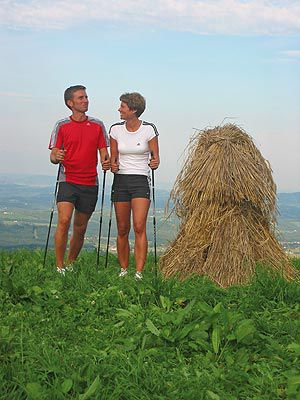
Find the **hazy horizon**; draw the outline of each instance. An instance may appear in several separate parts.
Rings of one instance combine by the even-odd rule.
[[[48,174],[37,174],[11,173],[2,173],[0,170],[0,184],[12,183],[28,185],[54,187],[56,179],[56,172],[54,175]],[[163,181],[159,180],[161,181],[156,182],[156,187],[162,190],[170,191],[174,185],[174,181]],[[284,191],[277,187],[277,193],[300,193],[300,190],[293,191]],[[106,188],[111,184],[112,180],[112,176],[107,175]],[[47,184],[44,180],[43,184],[39,180],[39,183],[34,184],[34,181],[37,180],[47,179]],[[4,179],[5,177],[12,178],[8,181]],[[25,182],[21,182],[20,179],[26,178]],[[100,185],[102,177],[100,174]]]

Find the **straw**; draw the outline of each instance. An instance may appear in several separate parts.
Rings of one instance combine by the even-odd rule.
[[[254,275],[258,262],[270,271],[280,272],[285,279],[291,280],[298,274],[276,238],[276,188],[269,163],[264,159],[251,138],[243,129],[233,124],[227,124],[223,126],[197,132],[190,142],[185,163],[176,180],[169,199],[174,205],[174,211],[180,220],[178,235],[160,259],[159,268],[166,278],[176,275],[182,280],[193,274],[206,275],[222,287],[248,283]]]

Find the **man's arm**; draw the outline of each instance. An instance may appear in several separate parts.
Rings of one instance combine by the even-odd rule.
[[[106,147],[99,149],[100,155],[100,159],[103,171],[106,171],[110,169],[110,160],[108,152]]]
[[[56,164],[57,164],[63,161],[65,156],[66,151],[58,148],[56,147],[54,147],[51,151],[50,155],[50,159],[51,163]]]

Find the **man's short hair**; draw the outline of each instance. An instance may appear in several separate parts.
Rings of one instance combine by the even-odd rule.
[[[82,85],[74,85],[76,86],[72,86],[66,89],[64,93],[64,97],[65,105],[70,109],[71,109],[67,103],[68,101],[73,99],[74,93],[79,90],[86,90],[86,87]]]
[[[134,93],[125,93],[120,96],[120,101],[125,102],[128,106],[130,110],[136,110],[136,114],[135,112],[137,118],[143,113],[146,107],[146,101],[144,97],[140,94],[136,92],[132,92]]]

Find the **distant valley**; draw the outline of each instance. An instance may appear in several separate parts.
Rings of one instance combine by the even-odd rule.
[[[47,176],[27,176],[21,175],[0,175],[0,249],[12,249],[20,247],[36,248],[44,246],[47,233],[50,213],[53,201],[53,194],[55,183],[55,178]],[[278,237],[287,251],[300,255],[300,193],[278,193],[278,207],[279,211],[278,222]],[[156,191],[156,202],[157,234],[159,250],[163,251],[171,240],[176,236],[178,221],[175,215],[171,214],[166,219],[165,209],[169,196],[169,190],[158,187]],[[98,201],[98,206],[91,220],[86,236],[85,246],[92,249],[97,246],[99,225],[99,211],[100,205]],[[106,240],[109,208],[110,181],[106,187],[102,245],[100,248],[104,249]],[[150,249],[153,245],[152,240],[153,235],[152,214],[150,209],[147,227]],[[116,228],[113,220],[111,245],[113,250],[116,234]],[[56,221],[56,212],[55,214],[51,236],[53,236],[54,228]]]

